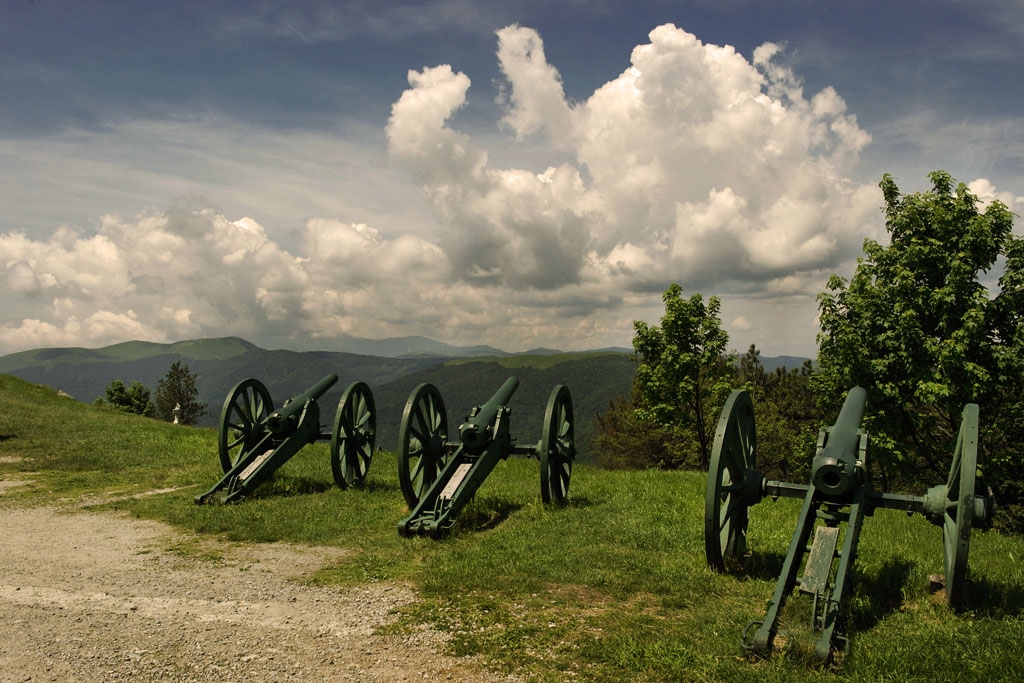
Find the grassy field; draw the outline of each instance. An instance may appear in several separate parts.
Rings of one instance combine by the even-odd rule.
[[[928,590],[928,575],[942,572],[941,531],[921,518],[882,509],[865,523],[856,570],[857,583],[845,610],[850,651],[828,670],[807,661],[800,641],[789,651],[766,659],[747,658],[738,641],[745,625],[763,616],[798,513],[798,501],[763,502],[751,510],[748,558],[730,574],[718,575],[705,568],[703,540],[704,475],[685,472],[612,472],[583,467],[575,468],[567,507],[541,505],[538,462],[513,458],[498,466],[447,540],[399,538],[395,525],[406,514],[392,454],[377,454],[365,489],[342,491],[333,486],[327,445],[308,446],[250,498],[234,506],[196,506],[192,499],[220,478],[214,431],[180,427],[97,408],[58,397],[53,391],[0,374],[0,479],[26,482],[2,489],[4,505],[88,504],[103,509],[114,508],[226,539],[264,543],[286,541],[353,548],[349,561],[318,573],[315,582],[345,585],[390,581],[415,585],[423,600],[403,614],[396,629],[411,630],[425,621],[452,633],[452,652],[483,654],[492,668],[540,681],[1020,680],[1024,659],[1024,541],[988,531],[972,534],[970,607],[956,614]],[[809,619],[811,607],[794,599],[782,627],[798,635]],[[132,494],[166,489],[167,493],[131,498]]]

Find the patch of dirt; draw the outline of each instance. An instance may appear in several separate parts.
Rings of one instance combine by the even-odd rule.
[[[416,600],[416,595],[407,585],[373,584],[345,590],[301,584],[301,578],[341,559],[347,551],[282,544],[223,544],[181,532],[163,524],[112,513],[69,513],[51,508],[17,509],[0,504],[0,682],[73,681],[86,683],[127,679],[142,681],[388,681],[439,680],[508,681],[513,679],[485,671],[477,660],[444,655],[445,634],[424,628],[407,635],[381,635],[378,629],[395,621],[395,610]]]
[[[3,494],[5,490],[26,484],[27,482],[20,480],[12,480],[0,479],[0,495],[4,495]]]

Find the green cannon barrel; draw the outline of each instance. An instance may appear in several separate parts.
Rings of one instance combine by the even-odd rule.
[[[473,409],[466,422],[459,427],[459,436],[464,446],[469,449],[477,449],[485,447],[493,437],[493,426],[497,417],[500,407],[507,405],[519,384],[519,380],[511,376],[494,395],[484,404]]]
[[[302,412],[309,400],[319,398],[331,388],[338,380],[338,375],[330,374],[318,382],[305,392],[285,402],[283,406],[266,417],[266,427],[271,433],[281,436],[287,435],[295,430]]]
[[[835,423],[828,431],[828,437],[824,446],[814,457],[811,474],[812,484],[817,490],[832,496],[842,496],[848,493],[858,482],[857,458],[860,426],[863,419],[866,400],[866,391],[860,387],[854,387],[849,392]]]

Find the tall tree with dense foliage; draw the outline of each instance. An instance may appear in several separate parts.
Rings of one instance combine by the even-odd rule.
[[[166,376],[158,382],[155,399],[157,410],[161,417],[169,422],[175,418],[175,408],[178,408],[177,416],[179,424],[194,425],[200,416],[206,413],[206,404],[197,401],[198,391],[196,383],[196,375],[190,372],[188,366],[176,361],[170,368]]]
[[[673,283],[663,295],[665,310],[660,326],[650,326],[642,321],[634,321],[635,334],[633,342],[638,362],[636,378],[638,393],[637,415],[641,420],[671,428],[691,436],[695,447],[696,462],[678,463],[703,469],[708,466],[719,410],[730,389],[731,368],[726,352],[728,337],[719,320],[720,300],[711,296],[706,302],[699,293],[684,299],[680,285]]]
[[[924,472],[930,480],[942,481],[948,471],[964,406],[972,402],[980,405],[982,440],[979,458],[991,470],[1008,466],[1006,435],[1019,430],[1024,344],[1020,326],[1024,306],[1024,248],[1012,233],[1013,215],[1004,204],[996,200],[980,211],[978,198],[944,171],[931,172],[932,190],[902,196],[890,174],[880,182],[890,243],[887,247],[868,239],[851,281],[833,275],[819,299],[820,316],[818,393],[826,406],[839,406],[844,391],[857,384],[867,389],[869,398],[865,424],[872,434],[876,460],[892,477],[918,484]],[[998,293],[993,297],[982,281],[1001,261],[1005,257]]]

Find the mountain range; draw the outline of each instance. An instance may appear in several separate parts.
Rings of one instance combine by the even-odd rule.
[[[448,411],[451,434],[471,408],[486,401],[510,375],[521,381],[512,401],[512,433],[526,444],[540,438],[548,398],[555,385],[566,385],[572,394],[576,421],[576,438],[582,461],[586,461],[584,444],[596,431],[595,415],[621,396],[628,396],[636,366],[629,348],[567,353],[543,348],[516,355],[486,346],[459,347],[417,336],[371,341],[351,337],[347,351],[316,351],[266,350],[238,337],[181,341],[168,344],[133,341],[96,349],[74,348],[44,348],[0,356],[0,372],[59,389],[85,403],[103,395],[108,384],[117,378],[128,384],[138,381],[153,391],[173,363],[181,361],[196,377],[199,401],[207,404],[207,412],[198,425],[210,427],[219,424],[223,401],[234,385],[246,378],[257,378],[266,385],[276,405],[302,392],[330,373],[339,375],[339,381],[320,400],[322,422],[330,424],[342,392],[352,381],[364,381],[372,388],[377,410],[377,444],[387,450],[397,447],[397,431],[407,398],[420,383],[430,382],[440,390]],[[786,356],[760,359],[769,370],[779,365],[798,367],[805,359]]]

